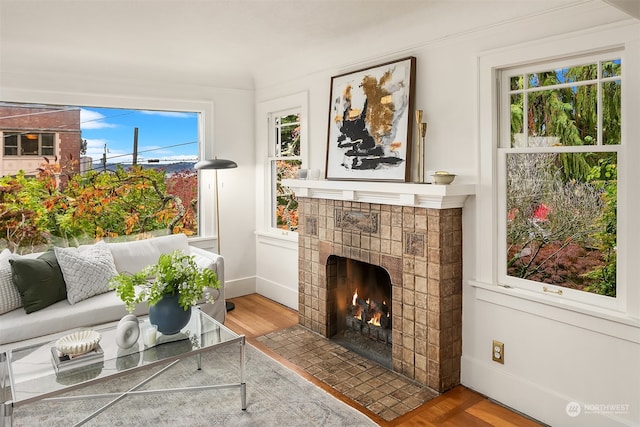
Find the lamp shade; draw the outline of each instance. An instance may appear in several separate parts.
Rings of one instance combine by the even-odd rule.
[[[210,160],[203,160],[196,163],[194,167],[196,170],[215,169],[215,170],[220,169],[224,169],[235,168],[239,165],[233,161],[224,159],[219,159],[215,158]]]

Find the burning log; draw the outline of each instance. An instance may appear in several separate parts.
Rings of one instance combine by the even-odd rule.
[[[384,301],[360,298],[356,289],[353,295],[348,311],[347,322],[347,326],[354,330],[359,330],[364,334],[371,334],[375,335],[377,340],[377,328],[391,329],[391,321],[389,311],[389,306]],[[353,319],[356,319],[355,323]]]
[[[361,309],[359,306],[355,305],[351,305],[350,307],[349,305],[349,313],[348,311],[349,316],[356,317],[358,317],[361,311]]]
[[[381,316],[380,320],[380,324],[381,328],[386,329],[391,329],[391,320],[390,316],[386,315]]]

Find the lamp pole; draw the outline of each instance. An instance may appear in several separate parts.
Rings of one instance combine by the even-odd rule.
[[[210,169],[214,170],[215,200],[216,227],[217,237],[217,253],[221,256],[221,238],[220,221],[219,198],[218,173],[218,169],[224,169],[237,168],[237,164],[234,161],[215,158],[211,160],[203,160],[196,163],[194,167],[197,170],[205,170]],[[236,306],[231,302],[226,301],[226,311],[232,311]]]

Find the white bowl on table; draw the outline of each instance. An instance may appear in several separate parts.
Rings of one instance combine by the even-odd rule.
[[[61,354],[68,355],[78,355],[86,353],[96,348],[102,336],[97,332],[92,330],[84,330],[72,333],[62,337],[56,341],[56,348]]]

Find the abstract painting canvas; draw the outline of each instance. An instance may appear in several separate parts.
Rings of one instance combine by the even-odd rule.
[[[413,109],[415,64],[415,57],[409,57],[404,59],[333,77],[331,83],[331,97],[326,172],[326,179],[345,179],[391,181],[408,181],[410,173],[410,163]]]

